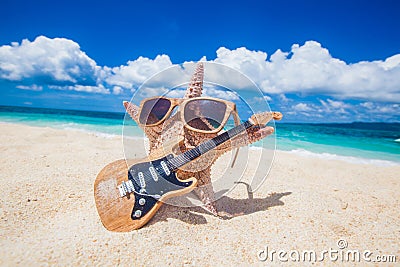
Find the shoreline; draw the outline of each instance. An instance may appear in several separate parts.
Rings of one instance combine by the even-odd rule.
[[[279,153],[283,153],[294,154],[303,157],[307,157],[331,160],[343,161],[348,163],[361,164],[370,164],[378,166],[400,166],[400,161],[395,161],[383,159],[362,157],[351,156],[341,155],[336,154],[327,152],[319,153],[310,151],[305,149],[283,150],[276,149],[275,151]],[[83,129],[71,127],[66,127],[60,128],[48,126],[39,126],[31,125],[23,123],[9,122],[0,121],[0,125],[2,124],[17,125],[21,125],[30,127],[43,128],[49,128],[64,131],[62,130],[75,132],[84,133],[107,139],[120,138],[121,140],[123,139],[122,134],[111,134],[98,131],[94,131]],[[136,136],[132,137],[129,137],[129,139],[138,140],[144,140],[145,137]],[[254,146],[250,146],[249,149],[262,149],[262,147]]]

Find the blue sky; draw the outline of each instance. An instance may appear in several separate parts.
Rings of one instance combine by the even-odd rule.
[[[166,67],[176,64],[203,59],[225,64],[246,74],[260,87],[272,108],[283,112],[287,121],[327,122],[338,121],[400,121],[400,35],[396,33],[400,26],[400,1],[247,1],[240,3],[229,1],[72,1],[33,1],[1,0],[0,6],[0,104],[8,105],[114,111],[123,111],[121,100],[129,99],[140,84],[147,78]]]

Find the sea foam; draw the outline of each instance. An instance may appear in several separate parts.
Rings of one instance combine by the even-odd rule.
[[[400,165],[400,163],[395,162],[386,160],[372,159],[363,158],[348,156],[344,156],[335,154],[327,153],[317,153],[302,149],[293,149],[295,150],[287,151],[283,151],[285,152],[298,155],[305,157],[311,157],[330,160],[338,160],[356,164],[370,164],[378,166],[396,166]]]

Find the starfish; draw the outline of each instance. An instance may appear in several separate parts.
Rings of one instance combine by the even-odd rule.
[[[194,192],[199,198],[203,204],[203,208],[210,212],[215,216],[219,216],[215,203],[214,192],[211,181],[211,168],[214,162],[223,154],[235,148],[247,145],[260,140],[273,132],[273,128],[269,127],[262,128],[255,126],[248,129],[246,133],[240,135],[214,149],[213,153],[208,153],[192,162],[185,165],[183,169],[178,170],[177,174],[180,179],[195,177],[198,181],[198,185]],[[183,122],[179,121],[177,113],[166,120],[163,124],[149,127],[142,128],[149,141],[149,145],[150,153],[154,150],[161,148],[164,142],[180,137],[184,140],[179,145],[180,152],[184,152],[192,148],[197,146],[204,141],[212,138],[218,135],[218,133],[199,133],[183,127]],[[204,66],[200,61],[196,67],[195,71],[187,88],[184,99],[192,98],[201,96],[203,87],[204,71]],[[124,101],[124,106],[127,112],[136,123],[138,122],[139,107],[129,102]]]

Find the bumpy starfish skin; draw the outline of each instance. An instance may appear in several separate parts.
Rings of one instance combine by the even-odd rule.
[[[194,191],[204,205],[204,208],[213,214],[219,216],[214,201],[214,192],[211,181],[211,166],[221,155],[235,148],[247,145],[260,140],[273,132],[273,128],[267,127],[260,129],[257,127],[251,127],[244,133],[223,144],[192,162],[185,165],[182,169],[178,170],[177,175],[182,179],[188,178],[194,176],[198,181],[198,186]],[[183,142],[180,143],[178,152],[184,152],[192,148],[197,146],[204,141],[217,136],[217,133],[199,133],[183,127],[183,123],[178,118],[177,113],[160,125],[149,127],[143,127],[144,132],[149,139],[150,153],[156,149],[162,148],[163,143],[169,140],[177,139],[179,137],[183,138]],[[186,91],[184,98],[200,97],[202,93],[204,70],[203,64],[199,62]],[[139,108],[128,102],[124,102],[125,109],[132,119],[138,122],[138,118]],[[204,121],[199,121],[199,123],[204,123]]]
[[[186,91],[186,93],[184,97],[185,99],[190,98],[197,97],[201,96],[203,87],[204,71],[204,67],[202,63],[201,62],[197,64],[196,69],[193,75],[192,76],[190,83]]]

